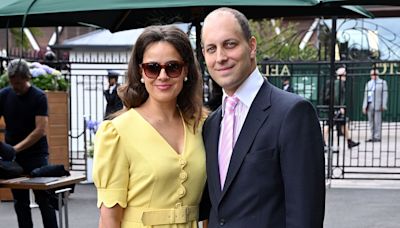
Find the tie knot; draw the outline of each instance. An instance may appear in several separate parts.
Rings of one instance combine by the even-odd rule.
[[[225,111],[229,113],[232,113],[233,112],[235,108],[238,103],[239,99],[235,96],[232,97],[228,96],[227,95],[225,106]]]

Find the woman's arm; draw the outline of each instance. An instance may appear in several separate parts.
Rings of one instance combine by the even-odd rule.
[[[123,214],[123,208],[117,204],[111,208],[107,208],[106,206],[102,205],[100,209],[100,215],[99,224],[99,228],[120,228],[121,226],[121,222]]]

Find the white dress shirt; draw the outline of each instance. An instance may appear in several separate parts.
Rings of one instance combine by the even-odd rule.
[[[373,100],[373,96],[376,86],[376,80],[372,80],[368,81],[368,102],[372,102]]]
[[[237,90],[234,94],[239,100],[239,101],[235,109],[234,138],[234,145],[239,135],[244,123],[251,105],[255,98],[264,81],[263,77],[257,67]],[[222,117],[224,116],[225,104],[225,99],[227,95],[223,89],[222,106]],[[221,120],[221,131],[222,133],[224,127]],[[221,133],[219,138],[221,143]],[[220,142],[219,147],[220,149]]]

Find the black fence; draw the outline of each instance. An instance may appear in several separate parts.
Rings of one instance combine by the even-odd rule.
[[[337,62],[335,70],[342,66],[346,67],[347,75],[343,95],[333,91],[333,96],[345,101],[344,104],[326,103],[327,88],[335,88],[336,76],[330,77],[330,67],[328,62],[303,62],[299,63],[287,62],[261,62],[258,67],[271,83],[281,88],[283,79],[288,79],[295,93],[309,100],[315,107],[319,115],[321,126],[321,132],[324,136],[326,145],[325,150],[327,179],[400,179],[400,63],[392,61],[381,62],[377,61],[369,62]],[[121,75],[125,74],[127,67],[125,62],[118,63],[108,62],[62,62],[63,73],[70,83],[69,100],[69,138],[70,160],[71,169],[78,171],[87,171],[87,152],[91,147],[98,124],[103,120],[106,103],[102,92],[107,88],[107,70],[119,71]],[[367,117],[363,112],[362,106],[365,93],[365,87],[370,77],[370,69],[376,69],[380,78],[386,80],[388,97],[387,110],[382,113],[381,141],[367,142],[371,138],[370,127]],[[210,81],[205,77],[204,96],[205,100],[209,100],[212,87]],[[347,138],[360,145],[349,148]],[[341,109],[345,110],[343,115],[338,115]],[[119,82],[123,83],[124,77],[120,76]]]
[[[271,82],[281,88],[283,79],[288,77],[295,93],[306,98],[314,104],[320,118],[321,128],[326,144],[325,151],[327,174],[327,178],[338,179],[400,179],[400,62],[374,62],[341,62],[336,64],[335,70],[342,66],[346,67],[347,75],[345,83],[337,83],[342,79],[335,76],[331,79],[329,64],[324,62],[314,63],[275,63],[265,62],[261,64],[260,69],[264,72]],[[382,112],[382,118],[381,139],[372,141],[371,126],[368,122],[367,115],[363,113],[363,100],[368,94],[365,89],[370,78],[370,69],[375,69],[381,79],[385,80],[387,84],[387,89],[381,93],[387,93],[387,110]],[[326,102],[327,88],[334,88],[335,103]],[[340,110],[344,110],[344,115],[340,115]],[[334,85],[331,87],[330,81]],[[339,84],[339,89],[335,88]],[[343,89],[344,93],[339,93]]]

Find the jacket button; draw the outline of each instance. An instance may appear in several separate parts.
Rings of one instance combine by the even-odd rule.
[[[225,222],[225,220],[223,219],[221,219],[219,224],[220,226],[224,226]]]

